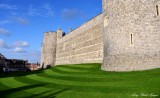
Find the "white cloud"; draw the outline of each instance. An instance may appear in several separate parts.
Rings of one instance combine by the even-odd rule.
[[[12,20],[20,24],[21,24],[25,25],[29,23],[27,19],[17,16],[13,16],[15,17],[11,17]]]
[[[38,9],[32,7],[34,6],[30,5],[28,9],[28,12],[29,16],[39,16],[40,14]]]
[[[36,5],[37,6],[30,4],[31,5],[27,5],[29,6],[25,8],[18,8],[18,6],[6,4],[0,4],[0,9],[9,9],[9,11],[4,12],[7,13],[8,13],[12,16],[37,16],[46,17],[50,17],[54,16],[54,13],[53,6],[52,6],[48,3],[44,3],[38,6]],[[20,20],[22,20],[21,18]],[[13,9],[15,10],[12,10]]]
[[[8,20],[0,20],[0,25],[5,25],[3,24],[11,23],[15,22],[23,25],[26,25],[30,22],[28,20],[22,17],[18,16],[12,16],[11,18],[10,16]]]
[[[54,12],[50,5],[51,4],[44,3],[46,4],[43,4],[42,8],[47,11],[44,12],[46,12],[46,16],[54,16]]]
[[[76,18],[85,16],[83,15],[85,14],[81,11],[77,9],[63,9],[61,13],[62,18],[64,18],[66,20],[70,20]]]
[[[16,41],[10,45],[6,44],[6,42],[2,39],[0,39],[0,48],[9,49],[14,49],[14,52],[20,52],[18,53],[27,52],[22,49],[30,46],[29,45],[28,42],[22,41]]]
[[[50,4],[46,3],[42,4],[42,6],[36,7],[35,7],[32,5],[31,4],[28,8],[28,12],[27,15],[32,16],[38,16],[47,17],[54,16],[54,12],[53,9]]]
[[[15,42],[11,45],[6,44],[6,42],[2,39],[0,39],[0,48],[7,49],[11,49],[10,52],[13,53],[27,53],[27,51],[23,49],[26,47],[29,47],[29,44],[26,42],[21,41],[17,41]],[[12,51],[12,49],[13,49],[13,50]],[[9,51],[8,50],[8,52],[9,52]]]
[[[15,47],[29,47],[29,46],[28,42],[22,41],[18,41],[14,42],[12,46]]]
[[[16,47],[14,50],[15,53],[25,53],[28,52],[19,47]]]
[[[15,12],[10,12],[11,15],[16,16],[19,14]]]
[[[11,33],[7,30],[3,28],[0,28],[0,35],[2,35],[9,36],[10,34]]]
[[[0,9],[4,9],[13,10],[17,9],[17,6],[8,4],[0,4]]]
[[[10,49],[10,47],[3,41],[5,40],[0,39],[0,48]]]
[[[0,25],[3,25],[9,23],[11,22],[8,20],[0,20]]]

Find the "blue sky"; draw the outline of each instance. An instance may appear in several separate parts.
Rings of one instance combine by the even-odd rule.
[[[79,26],[86,22],[86,21],[99,14],[102,10],[102,0],[0,0],[0,53],[1,53],[7,58],[19,59],[23,59],[27,60],[31,63],[38,62],[40,61],[40,51],[41,43],[43,39],[43,33],[47,31],[55,31],[59,28],[63,29],[63,31],[67,33],[69,29],[70,28],[74,29]]]

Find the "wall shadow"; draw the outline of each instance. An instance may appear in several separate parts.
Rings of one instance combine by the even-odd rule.
[[[46,85],[47,84],[42,83],[41,84],[29,85],[21,87],[16,88],[12,88],[5,90],[1,91],[0,94],[1,98],[5,98],[9,95],[18,91],[26,90],[29,89],[38,87]]]
[[[37,94],[31,95],[33,96],[25,97],[28,98],[35,98],[39,97],[43,98],[41,97],[46,98],[56,98],[57,95],[66,91],[70,89],[69,88],[65,88],[57,91],[52,91],[52,90],[44,92]]]
[[[2,73],[0,74],[0,78],[12,77],[16,77],[28,75],[34,74],[43,73],[43,70],[35,70],[37,71],[33,71],[21,72],[10,72]]]

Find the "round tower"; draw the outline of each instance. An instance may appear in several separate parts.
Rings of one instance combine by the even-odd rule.
[[[45,32],[44,34],[43,43],[41,47],[41,66],[44,68],[55,65],[56,59],[56,53],[57,39],[57,33],[55,32]]]
[[[103,0],[103,4],[104,24],[104,58],[102,67],[102,70],[113,71],[126,71],[139,70],[143,70],[155,68],[160,68],[160,4],[159,0]]]

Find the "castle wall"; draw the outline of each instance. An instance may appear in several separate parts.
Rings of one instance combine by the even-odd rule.
[[[44,34],[44,38],[41,49],[41,66],[44,68],[48,67],[46,66],[51,66],[55,65],[56,59],[56,53],[57,39],[57,33],[55,32],[47,32],[45,33]]]
[[[160,16],[158,15],[160,12],[157,12],[158,10],[156,6],[160,4],[159,0],[103,0],[103,7],[104,21],[108,20],[108,24],[104,25],[104,61],[102,67],[103,70],[114,71],[125,71],[138,70],[142,70],[154,68],[160,68]]]
[[[45,66],[50,65],[72,64],[89,63],[99,63],[103,62],[101,69],[109,71],[124,71],[143,70],[155,68],[160,68],[160,0],[103,0],[103,13],[92,19],[76,29],[63,37],[62,36],[63,33],[61,29],[57,30],[57,33],[44,33],[44,41],[42,45],[41,58],[41,64]]]
[[[58,40],[57,41],[56,64],[56,65],[65,64],[69,64],[86,63],[102,63],[103,55],[103,20],[103,15],[101,14],[91,20],[87,22],[78,28],[71,32],[65,36]]]

